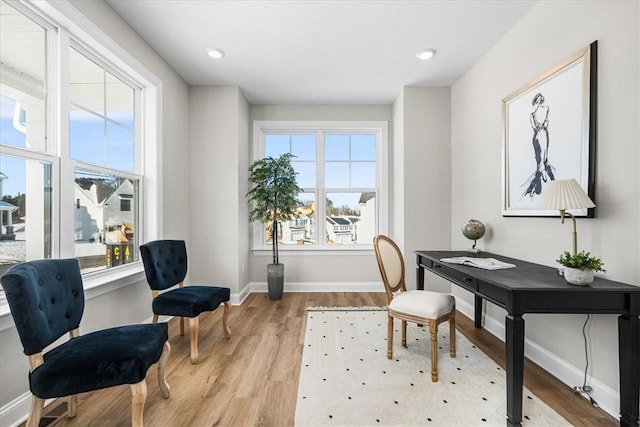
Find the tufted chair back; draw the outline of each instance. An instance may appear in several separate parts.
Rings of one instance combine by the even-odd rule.
[[[163,290],[171,287],[183,281],[186,276],[187,270],[187,256],[185,240],[157,240],[140,246],[140,251],[148,283],[152,290]]]
[[[12,315],[26,355],[30,355],[40,352],[67,332],[78,328],[83,314],[85,304],[81,274],[77,259],[46,259],[21,263],[9,269],[0,280],[10,307]]]

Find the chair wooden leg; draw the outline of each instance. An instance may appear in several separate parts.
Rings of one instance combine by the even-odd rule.
[[[438,373],[437,360],[438,356],[437,341],[437,323],[434,321],[430,321],[429,324],[431,343],[430,357],[431,359],[431,372],[432,382],[438,382]]]
[[[231,333],[229,328],[228,327],[227,323],[229,312],[231,308],[231,306],[230,302],[226,301],[225,303],[224,301],[224,309],[222,323],[225,336],[228,340],[231,336]]]
[[[198,316],[190,318],[189,317],[190,339],[190,355],[192,364],[197,364],[199,356],[198,353],[198,336],[199,320]]]
[[[453,314],[449,321],[450,333],[450,357],[455,359],[456,355],[456,329],[455,314]]]
[[[393,344],[393,322],[394,320],[392,316],[388,316],[387,347],[387,358],[390,359],[393,357],[393,352],[392,348]]]
[[[26,424],[26,427],[38,427],[40,423],[40,418],[41,420],[44,404],[44,399],[39,398],[33,395],[32,395],[30,411],[28,417]]]
[[[184,336],[185,330],[184,332],[185,326],[184,328],[185,322],[184,317],[181,317],[180,320],[180,335],[183,336]]]
[[[231,338],[231,331],[229,330],[229,326],[227,326],[227,320],[229,317],[229,313],[231,310],[231,304],[229,301],[225,301],[224,304],[224,312],[222,315],[222,328],[224,331],[224,336],[228,338],[227,339]]]
[[[170,395],[170,387],[166,379],[165,367],[170,355],[171,349],[169,342],[167,341],[164,345],[163,351],[159,360],[158,367],[158,381],[161,392],[161,396],[165,399],[168,399]]]
[[[132,407],[131,411],[132,421],[131,420],[132,427],[143,427],[143,419],[144,407],[147,395],[147,387],[145,379],[135,384],[131,384],[132,394]]]
[[[77,395],[72,395],[68,397],[67,418],[72,418],[76,416],[77,412]]]
[[[402,346],[406,348],[407,346],[407,321],[403,320],[402,320],[401,324],[402,328]]]
[[[154,324],[158,323],[159,315],[155,314],[153,316],[152,323],[154,323]]]

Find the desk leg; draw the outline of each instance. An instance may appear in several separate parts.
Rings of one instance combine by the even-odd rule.
[[[640,333],[640,321],[637,316],[621,315],[618,319],[619,343],[619,364],[620,386],[620,427],[637,427],[639,420],[640,376]]]
[[[417,280],[416,282],[417,290],[424,290],[424,268],[420,266],[420,260],[418,256],[418,264],[416,268],[416,276]]]
[[[522,419],[523,374],[524,368],[524,319],[519,315],[512,315],[508,314],[505,319],[506,333],[506,361],[507,393],[507,426],[512,427],[520,427]]]
[[[482,304],[483,298],[476,294],[474,300],[475,304],[474,309],[474,324],[476,328],[482,328]]]

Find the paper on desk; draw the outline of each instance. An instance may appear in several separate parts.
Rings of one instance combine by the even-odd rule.
[[[494,258],[484,258],[462,257],[453,257],[451,258],[443,258],[439,260],[442,262],[451,263],[465,265],[488,270],[492,270],[512,268],[516,267],[516,265],[498,260]]]

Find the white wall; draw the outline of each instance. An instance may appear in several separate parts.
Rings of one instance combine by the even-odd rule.
[[[416,289],[415,258],[415,251],[425,249],[446,249],[450,247],[451,210],[450,195],[451,154],[450,149],[450,114],[451,104],[449,87],[404,87],[401,94],[394,104],[395,130],[403,139],[395,142],[393,152],[393,163],[394,167],[392,187],[402,195],[393,201],[394,223],[392,229],[401,230],[401,235],[391,237],[397,241],[404,254],[406,274],[405,280],[409,289]],[[428,276],[424,284],[426,290],[441,291],[449,291],[451,284],[435,276]]]
[[[452,166],[451,240],[454,249],[469,246],[458,226],[470,218],[481,219],[490,230],[479,243],[483,249],[552,266],[560,253],[571,248],[571,225],[556,218],[505,218],[501,216],[501,99],[592,42],[598,39],[598,102],[596,196],[596,219],[578,219],[578,247],[603,258],[609,279],[640,284],[640,205],[639,145],[640,137],[640,33],[640,3],[632,1],[564,1],[544,2],[539,3],[451,88]],[[533,344],[539,346],[548,361],[557,356],[558,365],[566,365],[557,374],[578,382],[569,385],[581,385],[581,371],[585,366],[581,327],[587,315],[526,315],[526,338]],[[617,412],[618,373],[616,316],[596,314],[588,331],[591,358],[589,374],[598,400],[609,411]],[[505,312],[489,304],[486,314],[502,323]],[[472,305],[470,295],[454,287],[453,292]]]
[[[185,212],[190,218],[191,232],[188,243],[190,284],[216,284],[228,287],[236,294],[246,283],[246,274],[242,272],[242,264],[246,262],[247,245],[249,240],[248,227],[248,210],[242,202],[248,186],[245,171],[248,166],[248,104],[238,87],[190,87],[189,113],[190,139],[186,149],[190,154],[189,167],[183,172],[190,177],[189,187],[191,194],[190,204]]]

